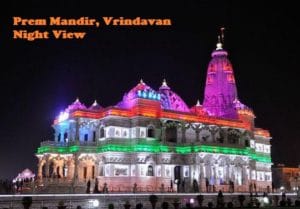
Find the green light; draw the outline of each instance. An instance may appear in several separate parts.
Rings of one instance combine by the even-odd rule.
[[[192,152],[192,147],[190,146],[176,146],[175,149],[176,152],[182,154],[188,154]]]
[[[69,148],[69,152],[73,153],[79,151],[79,146],[75,145],[74,146],[70,146]]]
[[[93,147],[94,146],[81,146],[75,145],[67,147],[51,146],[43,146],[38,148],[37,152],[38,154],[49,153],[62,153],[66,154],[80,152],[96,153],[111,152],[144,152],[157,153],[166,152],[184,154],[188,154],[202,152],[208,153],[229,154],[236,155],[249,156],[251,160],[260,162],[271,163],[271,159],[270,155],[256,153],[255,150],[248,147],[244,148],[239,148],[225,147],[205,145],[183,146],[171,146],[163,145],[158,142],[154,142],[148,143],[144,140],[143,143],[131,144],[106,144]]]

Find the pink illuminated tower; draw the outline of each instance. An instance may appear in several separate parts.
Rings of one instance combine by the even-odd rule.
[[[228,53],[222,48],[222,44],[219,37],[216,50],[211,53],[212,58],[208,66],[205,90],[205,95],[203,105],[209,115],[219,117],[234,119],[238,118],[236,110],[234,106],[234,101],[237,97],[237,90],[232,66],[230,62],[227,57]]]

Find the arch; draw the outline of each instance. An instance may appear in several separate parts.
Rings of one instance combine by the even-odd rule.
[[[46,163],[44,163],[42,167],[42,176],[43,178],[46,177]]]
[[[92,179],[96,178],[95,177],[95,166],[93,164],[92,169]]]
[[[105,136],[105,132],[104,127],[101,127],[99,133],[100,131],[100,138],[104,138]]]
[[[83,169],[83,179],[87,179],[87,166],[84,166]]]
[[[169,142],[176,142],[177,140],[177,130],[176,126],[169,126],[168,128],[167,126],[165,131],[166,137],[166,141]]]
[[[151,138],[155,138],[155,131],[154,127],[150,126],[149,126],[147,130],[147,137]]]
[[[228,137],[228,142],[231,144],[236,144],[240,141],[239,140],[241,134],[239,130],[233,129],[229,128],[231,129],[228,129],[228,135],[227,139]]]
[[[63,177],[67,177],[68,172],[68,168],[66,164],[64,162],[63,169]]]
[[[61,140],[61,133],[59,133],[57,137],[57,141],[60,142]]]
[[[154,176],[154,170],[152,165],[149,165],[147,169],[147,176]]]
[[[96,131],[93,131],[93,142],[97,141],[96,140]]]
[[[57,166],[56,169],[56,173],[58,178],[62,177],[61,176],[60,171],[60,166]]]
[[[212,142],[212,135],[209,129],[207,128],[203,128],[200,132],[200,141],[207,142]]]
[[[87,142],[88,140],[88,134],[86,134],[88,133],[84,134],[84,141]]]
[[[63,140],[64,138],[64,142],[66,142],[68,138],[68,133],[66,131],[64,134]]]
[[[49,165],[49,174],[51,177],[54,173],[54,163],[52,160]]]

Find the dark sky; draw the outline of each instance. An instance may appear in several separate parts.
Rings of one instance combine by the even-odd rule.
[[[162,79],[166,78],[170,87],[182,97],[190,107],[194,105],[197,99],[203,100],[204,87],[207,65],[210,59],[210,55],[215,46],[220,25],[226,27],[225,47],[233,64],[240,101],[253,108],[256,115],[256,126],[270,130],[272,137],[272,154],[273,162],[296,166],[300,161],[299,145],[300,111],[298,64],[299,56],[299,27],[297,7],[291,3],[266,3],[257,1],[210,1],[206,0],[175,3],[150,2],[142,4],[125,2],[98,5],[76,1],[51,1],[51,5],[42,5],[41,1],[21,3],[11,2],[9,7],[3,7],[0,29],[1,71],[0,75],[1,87],[0,164],[0,178],[12,178],[25,168],[36,170],[37,161],[34,154],[41,141],[53,139],[51,125],[56,115],[78,97],[89,107],[96,98],[102,106],[113,105],[120,101],[124,93],[137,84],[141,78],[152,87],[156,89],[160,86]],[[72,30],[82,30],[87,32],[87,37],[82,40],[40,40],[32,42],[12,39],[12,16],[20,16],[30,18],[46,18],[50,16],[62,16],[72,18],[86,16],[93,18],[100,18],[104,16],[171,18],[174,24],[170,27],[118,27],[84,28],[73,27]],[[42,29],[37,27],[28,27],[29,30]]]

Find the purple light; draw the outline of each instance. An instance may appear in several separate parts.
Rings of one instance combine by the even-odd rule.
[[[228,53],[222,49],[218,49],[213,51],[211,60],[208,66],[205,90],[205,95],[204,99],[203,106],[207,111],[209,115],[214,116],[233,119],[237,119],[237,112],[235,108],[234,101],[237,97],[237,90],[234,77],[232,66],[230,62],[227,57]]]

